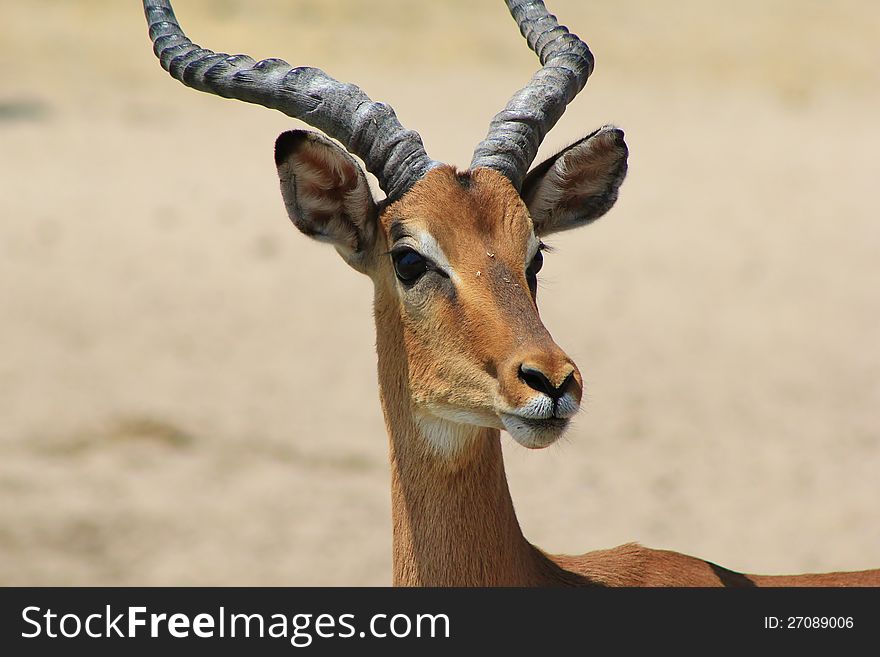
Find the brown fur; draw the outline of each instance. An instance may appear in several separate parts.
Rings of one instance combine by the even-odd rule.
[[[387,209],[380,219],[383,234],[388,236],[393,220],[415,229],[429,229],[461,280],[456,287],[454,299],[435,294],[428,313],[420,303],[403,301],[400,316],[413,400],[417,405],[431,409],[466,409],[474,414],[485,415],[491,427],[502,428],[492,418],[499,392],[509,406],[517,406],[534,392],[518,378],[519,364],[527,360],[539,364],[551,379],[560,381],[573,370],[580,399],[580,375],[570,358],[556,345],[542,323],[525,277],[525,254],[532,230],[528,211],[511,185],[499,173],[486,169],[474,171],[467,189],[458,184],[455,170],[449,166],[433,170],[402,199]],[[394,282],[389,265],[378,274]],[[391,248],[387,242],[379,250]]]

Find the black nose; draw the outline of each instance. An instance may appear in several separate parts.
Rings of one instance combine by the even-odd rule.
[[[519,375],[520,379],[533,389],[548,395],[551,399],[556,400],[563,396],[574,378],[574,372],[569,373],[558,387],[553,385],[546,375],[541,371],[533,367],[524,364],[519,366]]]

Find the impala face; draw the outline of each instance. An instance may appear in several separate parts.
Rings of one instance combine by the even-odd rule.
[[[330,141],[314,133],[297,131],[281,135],[275,149],[284,200],[294,224],[307,235],[333,243],[349,265],[373,278],[376,291],[375,308],[381,361],[406,361],[398,376],[406,378],[407,393],[424,434],[441,450],[449,450],[449,426],[472,425],[505,429],[521,444],[531,448],[545,447],[558,439],[579,407],[584,383],[573,361],[556,345],[540,319],[536,303],[537,279],[543,260],[541,236],[587,223],[601,214],[613,203],[626,169],[626,148],[620,130],[609,127],[599,130],[535,169],[519,193],[504,175],[487,167],[459,173],[446,164],[434,167],[399,199],[381,209],[371,200],[365,176],[353,159]],[[400,336],[393,353],[381,353],[384,332]]]
[[[423,418],[439,418],[455,423],[505,429],[522,445],[534,448],[547,446],[560,436],[578,409],[582,391],[581,376],[572,360],[555,344],[539,317],[536,303],[537,277],[543,260],[542,247],[527,208],[511,184],[497,172],[485,169],[460,174],[450,167],[435,168],[408,193],[379,217],[383,242],[374,276],[397,304],[408,365],[409,386],[414,407]]]

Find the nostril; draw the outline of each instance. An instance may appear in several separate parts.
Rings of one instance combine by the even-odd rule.
[[[519,366],[519,378],[531,388],[547,395],[555,400],[561,397],[564,393],[565,389],[573,378],[571,374],[567,377],[558,388],[552,384],[548,378],[542,371],[524,364]]]
[[[561,383],[557,390],[558,392],[558,398],[565,394],[575,381],[574,376],[574,371],[571,371]]]

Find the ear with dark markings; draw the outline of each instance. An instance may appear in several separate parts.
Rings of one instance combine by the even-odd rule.
[[[536,234],[540,236],[585,225],[598,218],[610,209],[617,199],[619,188],[626,174],[628,149],[624,141],[623,131],[613,126],[605,126],[535,167],[526,177],[523,183],[521,195],[531,214]]]
[[[366,256],[371,250],[377,233],[377,209],[362,168],[349,153],[326,137],[311,131],[296,130],[280,134],[275,145],[275,160],[280,180],[281,191],[289,217],[300,231],[313,238],[333,244],[349,265],[360,271],[364,270]]]

